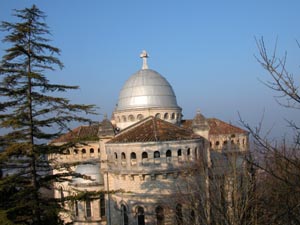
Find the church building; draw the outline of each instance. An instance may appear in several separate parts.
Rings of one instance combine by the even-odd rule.
[[[209,195],[209,169],[214,169],[221,175],[227,171],[226,156],[235,153],[243,156],[248,150],[248,133],[244,130],[215,118],[206,118],[198,111],[193,119],[182,119],[182,109],[177,103],[176,96],[170,83],[160,74],[154,70],[148,68],[147,61],[148,55],[144,50],[140,56],[143,61],[142,68],[128,78],[120,92],[118,101],[110,119],[105,117],[103,121],[89,126],[80,126],[56,139],[51,144],[60,145],[73,140],[81,140],[81,144],[69,149],[65,154],[48,156],[56,163],[74,162],[73,168],[76,173],[83,174],[89,179],[74,176],[70,182],[55,184],[55,197],[60,198],[84,192],[94,191],[100,193],[98,198],[71,202],[66,206],[71,212],[62,215],[66,221],[73,221],[74,225],[161,225],[188,224],[200,224],[199,214],[193,206],[192,196],[199,195]],[[196,193],[195,184],[202,186],[202,193]],[[204,202],[203,210],[209,211],[209,202]],[[54,173],[60,172],[55,169]]]

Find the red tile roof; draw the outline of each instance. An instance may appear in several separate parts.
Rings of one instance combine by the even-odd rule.
[[[207,121],[210,127],[209,134],[212,135],[232,134],[247,134],[248,132],[238,127],[225,122],[215,118],[208,118]],[[183,120],[182,122],[182,126],[187,129],[192,129],[192,124],[193,120]]]
[[[107,143],[119,143],[142,142],[151,142],[164,141],[181,140],[185,140],[198,139],[202,137],[194,134],[190,129],[186,129],[160,119],[151,116],[127,128],[122,131],[111,140]]]
[[[98,135],[99,124],[95,125],[87,126],[81,126],[76,128],[65,134],[64,134],[57,138],[52,141],[51,143],[57,143],[75,141],[73,140],[78,139],[82,140],[85,139],[90,140],[94,140],[98,138],[97,133]]]

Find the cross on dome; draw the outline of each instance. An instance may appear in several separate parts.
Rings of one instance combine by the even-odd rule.
[[[147,60],[147,58],[150,56],[148,54],[144,49],[140,55],[140,58],[144,59],[143,60],[142,70],[143,69],[148,69]]]

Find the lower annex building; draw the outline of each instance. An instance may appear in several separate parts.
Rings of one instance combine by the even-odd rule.
[[[86,175],[89,179],[74,177],[71,182],[59,183],[55,184],[55,197],[60,198],[88,191],[96,191],[100,193],[98,198],[71,202],[66,206],[71,212],[62,215],[66,221],[72,221],[76,225],[160,225],[187,224],[183,221],[188,221],[189,224],[200,224],[199,214],[195,207],[191,207],[191,196],[195,194],[195,188],[191,188],[195,183],[202,187],[204,197],[209,194],[209,188],[208,169],[214,169],[221,173],[226,173],[227,162],[218,163],[218,160],[226,160],[226,154],[236,153],[243,156],[248,150],[248,133],[244,130],[215,118],[205,118],[199,111],[191,120],[182,120],[182,110],[177,104],[176,97],[172,87],[166,79],[156,71],[148,68],[147,61],[148,54],[144,50],[141,56],[143,63],[142,69],[130,76],[120,92],[118,102],[110,120],[106,118],[100,123],[87,126],[81,126],[53,141],[52,144],[59,145],[77,139],[84,140],[84,144],[71,148],[66,154],[58,155],[50,155],[49,159],[56,163],[73,162],[77,164],[72,168],[78,173]],[[209,204],[204,202],[203,211],[208,210]],[[204,166],[203,170],[196,168]]]

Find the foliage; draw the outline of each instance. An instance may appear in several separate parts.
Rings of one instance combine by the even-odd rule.
[[[92,105],[73,104],[67,99],[59,96],[65,91],[78,89],[78,86],[71,86],[51,83],[46,75],[58,68],[62,70],[63,64],[57,57],[60,53],[59,49],[50,45],[48,37],[50,33],[45,22],[45,14],[34,5],[32,7],[19,10],[15,10],[14,16],[20,21],[15,23],[1,22],[1,30],[8,33],[2,41],[10,45],[3,56],[0,66],[0,94],[1,98],[0,107],[0,127],[7,132],[0,137],[0,164],[3,176],[0,181],[0,214],[1,218],[7,218],[15,224],[59,224],[58,212],[61,205],[51,196],[51,185],[53,181],[64,180],[64,174],[52,175],[50,166],[47,160],[47,153],[63,153],[69,145],[58,146],[46,145],[50,140],[57,137],[68,128],[68,124],[73,121],[82,122],[91,122],[81,115],[85,113],[95,113]]]

